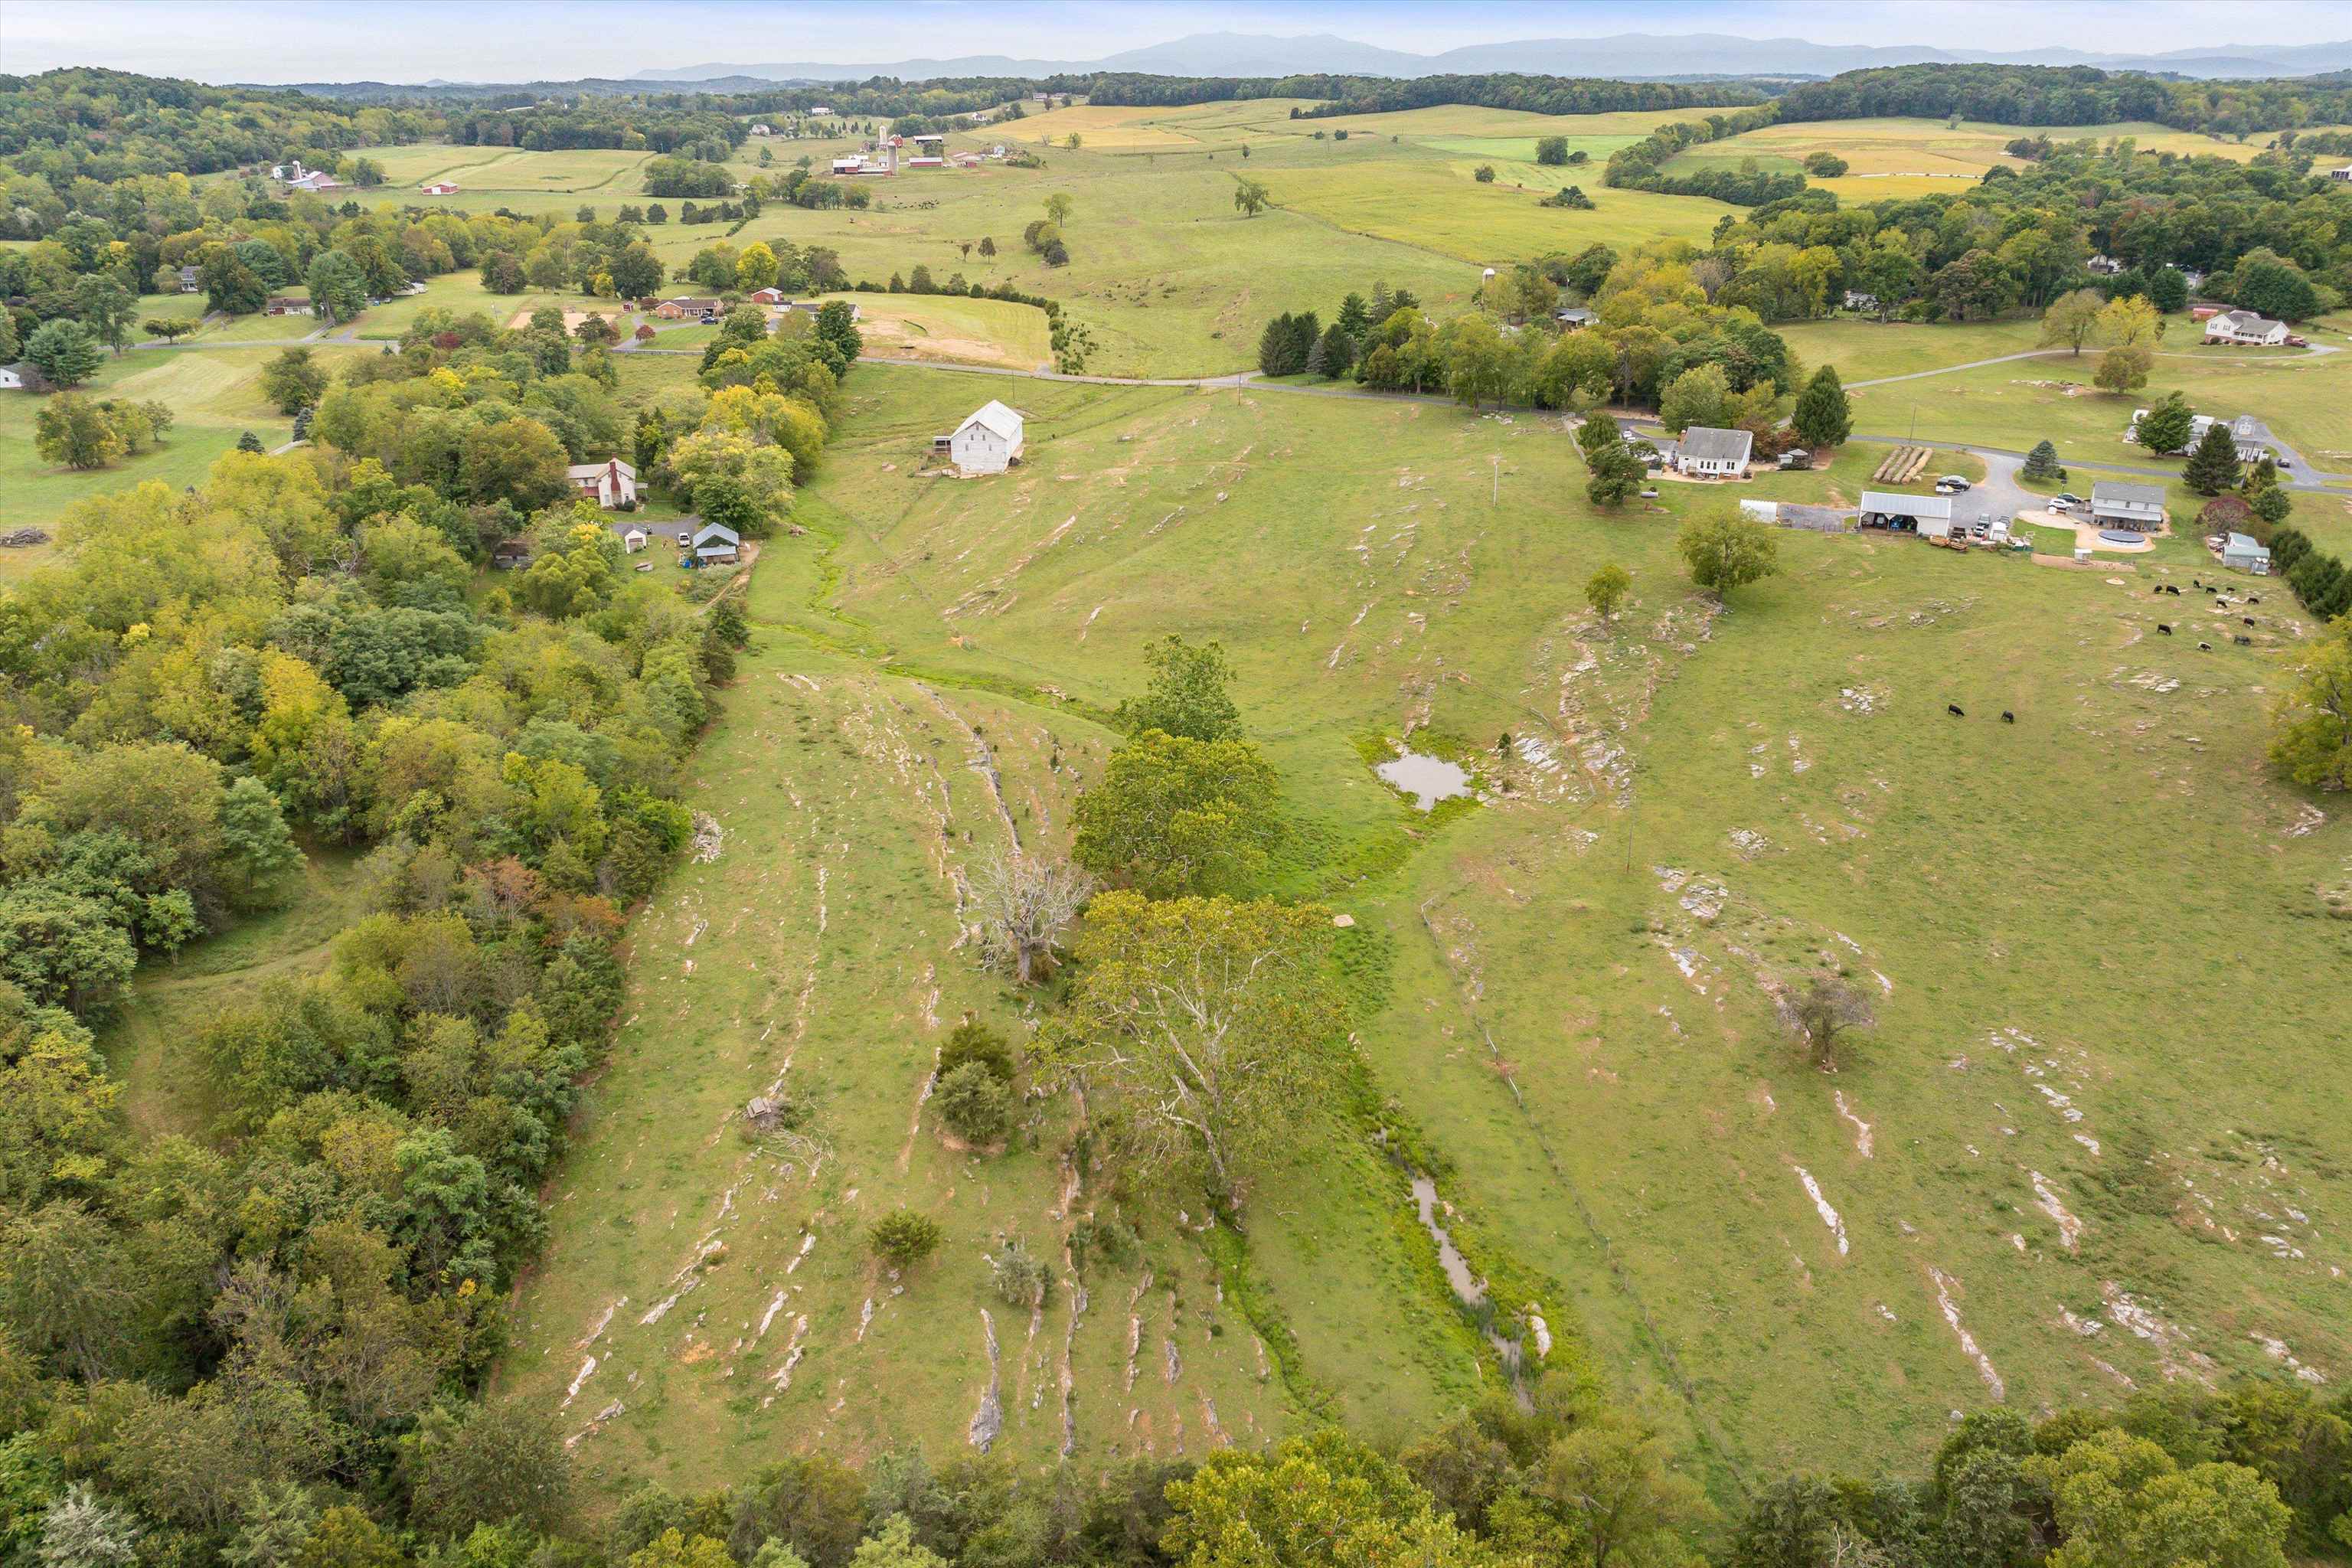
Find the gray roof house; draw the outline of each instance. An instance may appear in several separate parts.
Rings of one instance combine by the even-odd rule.
[[[2225,567],[2262,575],[2269,574],[2271,556],[2268,549],[2248,535],[2233,531],[2228,534],[2222,552],[2222,563]]]
[[[1686,475],[1733,476],[1744,473],[1752,449],[1753,435],[1749,431],[1693,426],[1684,432],[1673,459],[1675,469]]]
[[[731,563],[737,560],[740,535],[721,524],[705,522],[692,536],[691,546],[695,555],[705,563]]]
[[[2098,481],[2093,485],[2090,509],[2095,523],[2104,526],[2149,532],[2162,527],[2166,520],[2165,491],[2162,486],[2118,481]]]
[[[1592,324],[1598,321],[1596,313],[1583,307],[1564,307],[1555,311],[1555,318],[1565,329],[1573,330]]]

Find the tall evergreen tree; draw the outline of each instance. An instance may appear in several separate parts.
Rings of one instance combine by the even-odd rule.
[[[1808,384],[1795,404],[1790,422],[1797,434],[1810,447],[1828,447],[1843,444],[1851,434],[1850,402],[1834,368],[1824,363]]]
[[[2227,425],[2218,420],[2210,425],[2191,452],[2183,471],[2183,481],[2200,495],[2214,496],[2235,488],[2241,479],[2241,465],[2234,437]]]
[[[2022,477],[2030,479],[2063,484],[2068,473],[2060,462],[2053,444],[2046,438],[2038,442],[2028,454],[2021,469]]]
[[[2137,420],[2132,437],[2148,451],[2160,455],[2180,450],[2188,446],[2193,426],[2193,415],[2183,395],[2174,392],[2147,410]]]

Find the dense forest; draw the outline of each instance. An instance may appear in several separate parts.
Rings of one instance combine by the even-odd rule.
[[[1761,102],[1766,95],[1744,82],[1696,85],[1506,74],[1436,76],[1405,79],[1308,74],[1277,79],[1199,79],[1107,73],[1093,78],[1085,90],[1092,102],[1110,104],[1180,104],[1239,99],[1293,98],[1325,100],[1300,117],[1322,117],[1463,104],[1555,114],[1657,110]]]
[[[2317,124],[2340,124],[2352,118],[2352,74],[2273,80],[2179,80],[2087,68],[1953,63],[1862,69],[1792,88],[1780,99],[1780,119],[1792,121],[1902,116],[1949,117],[2003,124],[2071,126],[2139,121],[2228,136]]]

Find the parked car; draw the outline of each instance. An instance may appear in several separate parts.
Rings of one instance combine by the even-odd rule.
[[[1970,481],[1964,477],[1957,475],[1944,475],[1936,481],[1936,489],[1941,493],[1956,493],[1965,491],[1971,488]]]
[[[2062,492],[2052,500],[2053,508],[2071,509],[2084,504],[2084,499],[2068,492]]]
[[[692,540],[691,531],[681,529],[676,532],[676,541],[680,547],[689,547]]]

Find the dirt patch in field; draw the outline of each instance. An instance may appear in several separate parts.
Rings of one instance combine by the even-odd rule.
[[[869,307],[858,323],[869,353],[898,357],[1003,365],[1024,369],[1034,368],[1006,346],[992,340],[969,338],[935,332],[919,322],[887,313],[877,313]]]
[[[615,313],[566,309],[563,312],[563,329],[567,334],[573,332],[592,313],[604,315],[608,321],[617,320]],[[509,329],[521,330],[530,326],[533,311],[526,310],[518,311],[509,322]]]

